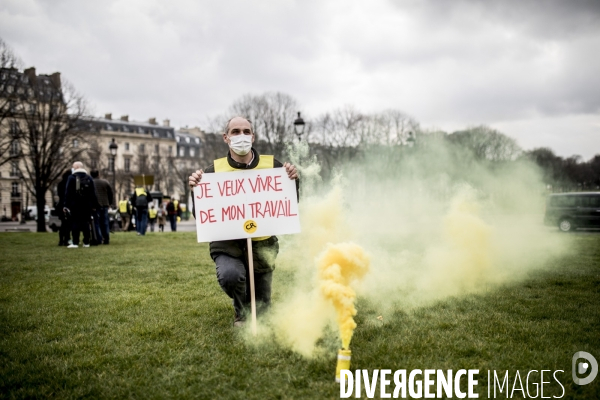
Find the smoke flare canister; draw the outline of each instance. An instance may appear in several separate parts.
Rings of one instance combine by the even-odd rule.
[[[347,349],[340,349],[338,352],[336,371],[336,375],[335,379],[339,384],[340,380],[340,376],[341,370],[350,370],[351,350]]]

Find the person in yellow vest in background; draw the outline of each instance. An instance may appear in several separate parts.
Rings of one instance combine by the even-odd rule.
[[[166,223],[166,219],[167,211],[166,213],[165,203],[161,203],[163,204],[159,204],[158,210],[157,210],[159,230],[160,232],[164,232],[164,227]]]
[[[136,211],[136,227],[137,235],[145,236],[146,232],[148,220],[148,207],[152,202],[152,197],[146,189],[142,187],[137,187],[132,195],[130,199],[131,203]]]
[[[223,138],[230,148],[226,157],[217,160],[204,170],[198,170],[190,175],[189,184],[192,189],[200,183],[203,173],[220,173],[248,169],[285,168],[289,178],[295,180],[298,189],[298,174],[296,168],[290,163],[283,164],[270,155],[261,155],[252,147],[255,137],[251,122],[245,117],[234,117],[228,121]],[[216,241],[210,243],[210,254],[215,263],[217,279],[223,291],[232,299],[235,313],[233,327],[240,327],[244,325],[250,302],[250,294],[248,273],[246,239],[236,240]],[[253,256],[255,291],[258,313],[263,312],[270,307],[272,276],[275,265],[275,260],[279,250],[279,244],[276,236],[253,238]],[[193,208],[194,217],[197,214]]]
[[[156,224],[158,212],[155,206],[152,202],[148,211],[149,222],[151,230],[151,232],[154,232],[154,229]]]
[[[128,199],[125,198],[119,202],[119,210],[121,218],[122,228],[123,231],[126,232],[129,230],[129,226],[131,221],[131,215],[132,211],[131,208],[131,204]]]
[[[178,199],[174,199],[174,204],[175,208],[177,211],[177,215],[176,219],[177,223],[181,222],[181,208],[179,204],[179,200]]]

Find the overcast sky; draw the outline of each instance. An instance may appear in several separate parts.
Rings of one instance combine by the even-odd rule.
[[[261,1],[157,0],[86,1],[78,0],[0,0],[0,35],[29,66],[35,66],[40,75],[58,71],[87,97],[97,117],[112,111],[113,118],[128,114],[131,120],[170,119],[173,126],[206,126],[207,118],[224,113],[233,101],[243,94],[281,91],[296,98],[306,119],[348,104],[366,112],[396,108],[416,118],[423,127],[450,131],[484,123],[516,138],[524,149],[547,146],[561,156],[582,155],[585,160],[600,152],[600,0],[504,0],[500,1],[370,0],[265,0]]]

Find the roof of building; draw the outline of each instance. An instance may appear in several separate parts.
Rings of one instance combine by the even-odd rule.
[[[191,144],[201,146],[202,144],[202,140],[198,136],[188,133],[180,131],[175,131],[175,136],[178,143],[183,144]]]
[[[148,122],[116,120],[112,119],[87,117],[82,120],[89,126],[86,128],[98,131],[103,130],[119,132],[134,133],[148,135],[159,138],[175,138],[175,130],[173,127],[163,126],[156,124],[152,124]]]
[[[56,72],[49,75],[37,75],[34,67],[20,71],[15,68],[0,68],[0,95],[3,97],[19,98],[23,100],[29,100],[33,99],[45,101],[60,99],[62,98],[62,90],[60,73]]]

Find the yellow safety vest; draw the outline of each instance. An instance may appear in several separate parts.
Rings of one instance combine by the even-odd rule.
[[[179,204],[178,200],[175,200],[173,201],[174,205],[174,209],[177,210],[178,208],[178,204]]]
[[[224,157],[213,161],[216,174],[217,173],[224,172],[228,172],[239,171],[239,169],[234,168],[230,166],[227,157]],[[274,156],[270,155],[260,155],[259,164],[253,169],[267,169],[274,168]],[[265,240],[270,238],[272,236],[265,236],[259,237],[252,238],[252,241],[260,241]]]
[[[155,208],[151,208],[148,210],[149,216],[152,219],[156,218],[157,214],[157,210]]]
[[[127,213],[128,211],[128,202],[127,200],[123,200],[119,202],[119,211],[122,213]]]

